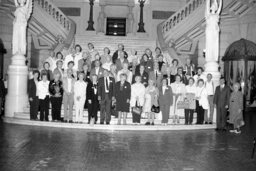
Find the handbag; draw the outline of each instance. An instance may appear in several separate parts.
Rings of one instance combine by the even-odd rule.
[[[153,105],[151,109],[151,112],[158,113],[160,112],[160,107],[158,106]]]
[[[142,107],[136,106],[132,108],[132,111],[134,114],[141,115],[142,111]]]
[[[134,114],[141,115],[142,111],[142,107],[138,105],[138,103],[137,101],[135,107],[132,108],[132,111]]]

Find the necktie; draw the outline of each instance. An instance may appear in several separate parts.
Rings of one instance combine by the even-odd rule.
[[[156,81],[158,77],[157,71],[155,72],[156,76]]]
[[[110,90],[109,89],[108,80],[107,77],[105,82],[106,84],[106,91]]]

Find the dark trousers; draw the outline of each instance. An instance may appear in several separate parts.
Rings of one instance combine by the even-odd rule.
[[[56,120],[60,121],[61,119],[61,109],[62,101],[62,97],[52,97],[50,98],[51,102],[52,106],[51,105],[52,109],[52,120]]]
[[[217,106],[217,128],[220,129],[224,129],[226,128],[227,114],[227,108],[226,110],[225,106]]]
[[[112,100],[110,99],[108,94],[106,93],[105,92],[105,97],[102,101],[101,99],[100,106],[100,121],[102,124],[105,120],[108,124],[110,122],[111,118],[111,104]]]
[[[170,105],[164,104],[166,105],[160,105],[160,109],[162,113],[162,123],[166,123],[164,124],[168,123],[170,110]]]
[[[194,110],[192,109],[185,109],[185,124],[192,124],[193,122],[193,118]]]
[[[46,120],[44,121],[49,121],[48,117],[49,113],[49,96],[46,96],[45,99],[41,99],[39,100],[40,112],[40,119],[41,121]]]
[[[39,104],[39,100],[37,96],[35,97],[34,97],[32,101],[29,101],[30,105],[30,119],[32,120],[36,120],[37,119]]]
[[[96,101],[92,101],[92,102],[90,105],[88,102],[88,114],[89,116],[88,119],[89,124],[92,117],[93,118],[95,119],[95,124],[97,122],[98,118],[97,114],[99,106],[99,103],[97,99]]]
[[[196,124],[203,124],[204,120],[204,113],[205,111],[202,106],[199,105],[199,101],[197,99],[196,102],[196,108],[197,116],[197,120]]]

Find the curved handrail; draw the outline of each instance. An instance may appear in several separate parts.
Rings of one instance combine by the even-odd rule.
[[[56,6],[50,1],[48,0],[34,0],[37,1],[37,6],[41,7],[44,11],[48,13],[50,17],[60,24],[60,25],[63,29],[61,30],[64,30],[65,34],[66,37],[63,37],[63,35],[56,35],[56,40],[58,43],[53,48],[55,52],[60,51],[64,48],[64,47],[69,48],[75,36],[76,30],[76,25],[74,21],[69,18]]]
[[[198,8],[202,5],[203,5],[206,0],[191,0],[182,8],[174,14],[161,24],[163,37],[168,34],[171,30],[177,26],[177,24],[186,18]]]
[[[37,1],[37,5],[38,5],[43,9],[57,22],[64,28],[68,31],[71,29],[71,20],[56,6],[50,1],[48,0],[34,0]]]

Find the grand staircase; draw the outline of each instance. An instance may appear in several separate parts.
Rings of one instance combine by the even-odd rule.
[[[132,49],[135,49],[140,57],[144,52],[146,48],[151,48],[149,49],[154,50],[156,46],[156,41],[150,39],[146,37],[145,38],[137,37],[133,37],[125,36],[127,37],[121,36],[112,36],[98,35],[94,34],[96,35],[76,35],[75,39],[75,43],[81,45],[83,49],[88,49],[87,45],[89,42],[94,44],[95,48],[99,53],[99,54],[103,54],[103,49],[107,46],[110,50],[112,55],[117,49],[117,45],[121,43],[125,46],[125,51],[129,54]]]
[[[54,5],[51,0],[33,0],[33,12],[28,24],[28,31],[32,36],[33,41],[36,49],[52,49],[56,52],[60,51],[64,48],[69,48],[73,41],[76,31],[76,23],[66,16],[58,7]],[[0,12],[5,14],[12,19],[14,18],[14,14],[15,8],[14,0],[2,0],[0,6]]]
[[[195,53],[196,48],[198,41],[205,33],[205,14],[206,0],[190,0],[187,4],[165,21],[159,24],[157,28],[158,42],[159,46],[161,47],[163,51],[167,51],[172,58],[179,58],[179,54],[188,54],[190,55]],[[222,23],[229,20],[234,20],[241,17],[249,12],[255,6],[256,2],[255,0],[223,0],[223,6],[220,21]]]

